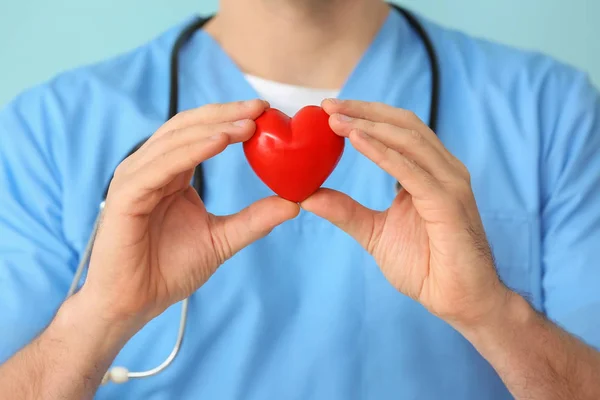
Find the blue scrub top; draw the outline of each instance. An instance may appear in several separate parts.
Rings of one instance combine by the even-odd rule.
[[[506,399],[511,397],[495,371],[459,333],[390,286],[370,256],[346,234],[314,215],[305,212],[274,230],[270,235],[232,257],[191,299],[189,324],[182,351],[171,367],[157,377],[101,387],[96,398],[191,399]],[[536,308],[594,346],[600,347],[600,263],[597,250],[600,245],[600,99],[584,74],[541,55],[523,52],[469,37],[422,20],[439,54],[442,81],[439,138],[471,170],[473,187],[502,280],[514,290],[527,295]],[[5,360],[47,326],[64,297],[91,230],[104,191],[115,167],[137,142],[151,134],[164,122],[168,101],[169,52],[184,23],[138,49],[108,61],[65,73],[20,95],[0,113],[0,360]],[[427,121],[432,77],[423,44],[400,15],[393,11],[340,93],[341,98],[383,102],[414,111]],[[200,31],[183,50],[180,71],[181,109],[258,97],[238,68],[210,36]],[[238,144],[205,163],[206,205],[215,214],[232,213],[271,193],[252,172]],[[394,179],[347,145],[342,161],[325,185],[348,193],[367,207],[387,209],[395,195]],[[127,344],[114,363],[138,371],[155,367],[170,353],[176,334],[181,305],[175,305],[150,323]]]

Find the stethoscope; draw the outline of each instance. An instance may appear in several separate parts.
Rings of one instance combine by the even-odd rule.
[[[425,47],[431,68],[431,93],[429,123],[430,128],[437,133],[438,108],[439,104],[440,78],[438,58],[431,39],[420,22],[408,10],[396,5],[391,6],[403,15],[413,30],[417,33]],[[109,382],[118,383],[123,383],[131,379],[138,379],[157,375],[168,367],[179,353],[183,341],[188,313],[189,297],[181,302],[182,306],[178,332],[175,344],[170,354],[161,364],[152,369],[139,372],[130,372],[126,367],[113,366],[103,376],[102,385]],[[210,18],[199,18],[184,29],[176,39],[170,55],[170,91],[168,113],[168,121],[178,113],[178,103],[179,87],[178,83],[179,55],[182,48],[191,38],[200,29],[209,21]],[[80,261],[66,297],[67,298],[74,294],[77,290],[82,276],[88,267],[101,215],[104,209],[105,201],[100,202],[99,211],[83,256]],[[203,199],[203,176],[202,165],[198,165],[195,169],[192,181],[192,186]],[[129,152],[128,156],[141,147],[146,140],[145,138]],[[102,198],[106,199],[108,186]],[[398,183],[397,188],[401,188]]]

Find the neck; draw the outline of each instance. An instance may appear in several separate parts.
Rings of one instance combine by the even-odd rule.
[[[389,7],[382,0],[221,0],[219,14],[207,24],[205,29],[221,46],[243,72],[267,79],[290,84],[323,89],[340,89],[376,35],[388,15]]]

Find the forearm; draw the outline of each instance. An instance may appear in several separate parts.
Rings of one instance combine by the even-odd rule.
[[[516,399],[547,400],[575,400],[600,399],[600,353],[558,327],[533,310],[523,298],[512,293],[505,308],[480,326],[467,328],[458,328],[462,333],[493,366]]]
[[[12,393],[15,399],[77,399],[92,398],[98,387],[105,372],[122,347],[135,331],[133,327],[104,319],[96,310],[91,300],[80,294],[74,296],[63,305],[52,322],[43,333],[0,367],[0,393]]]

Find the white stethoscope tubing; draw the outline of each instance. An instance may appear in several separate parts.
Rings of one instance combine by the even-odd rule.
[[[105,374],[102,380],[102,385],[109,382],[118,383],[122,383],[126,382],[130,379],[138,379],[153,376],[158,374],[167,368],[174,360],[180,351],[184,336],[188,312],[189,298],[185,298],[181,304],[181,313],[178,332],[175,344],[170,354],[161,364],[154,368],[146,371],[138,372],[130,372],[127,368],[118,366],[111,367]],[[67,294],[65,300],[72,296],[77,290],[82,276],[89,264],[94,243],[104,208],[106,202],[102,202],[99,208],[99,212],[94,224],[93,229],[85,249],[84,254],[79,263]]]

